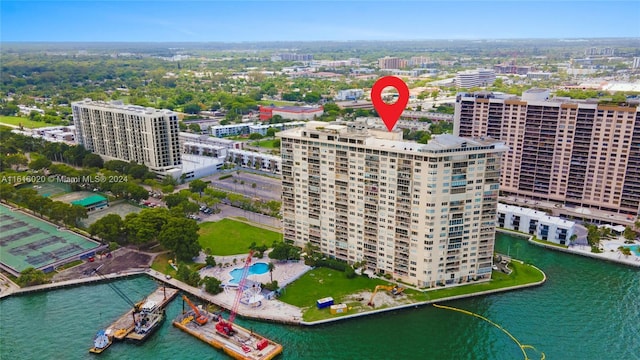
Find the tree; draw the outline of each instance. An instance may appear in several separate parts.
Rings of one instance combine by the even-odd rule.
[[[29,169],[35,170],[39,170],[47,168],[53,163],[48,159],[47,158],[42,156],[37,156],[39,157],[32,156],[33,160],[28,164]]]
[[[28,163],[27,157],[24,154],[18,153],[14,154],[11,154],[5,157],[4,162],[11,167],[15,167],[16,172],[20,167],[21,166],[26,166]]]
[[[198,272],[192,270],[186,265],[180,265],[178,269],[176,276],[178,279],[188,284],[188,285],[196,287],[199,286],[202,280]]]
[[[259,140],[263,138],[263,136],[261,134],[257,133],[252,133],[249,135],[249,139],[252,140]]]
[[[278,260],[299,259],[300,250],[294,246],[290,244],[280,242],[273,245],[273,250],[269,254],[269,258]]]
[[[635,239],[637,235],[633,230],[631,226],[626,226],[624,232],[623,231],[623,236],[625,239],[630,241],[635,240]]]
[[[171,208],[188,201],[188,196],[181,192],[177,192],[179,193],[170,194],[165,196],[164,199],[165,203],[169,209],[170,208]]]
[[[155,208],[151,209],[145,209],[138,213],[131,213],[127,215],[124,220],[124,227],[125,227],[129,242],[135,244],[143,244],[156,240],[160,232],[169,219],[169,210],[162,208]]]
[[[189,184],[190,191],[194,193],[198,193],[201,195],[205,188],[207,188],[207,183],[202,180],[198,179],[191,181]]]
[[[47,282],[45,274],[41,270],[37,270],[33,267],[29,267],[22,271],[16,281],[21,287],[38,285],[43,284]]]
[[[195,103],[190,103],[183,106],[183,112],[190,114],[198,114],[201,110],[201,108],[199,104]]]
[[[275,265],[271,262],[269,262],[268,265],[268,270],[270,274],[270,279],[273,284],[273,270],[275,269]]]
[[[281,142],[281,140],[279,139],[275,139],[273,143],[273,147],[278,148],[280,148]]]
[[[81,219],[85,219],[88,217],[87,210],[85,207],[78,205],[73,205],[65,204],[67,208],[64,213],[64,217],[63,222],[68,226],[78,226],[78,221]]]
[[[122,240],[122,235],[124,228],[124,223],[121,217],[117,214],[108,214],[90,225],[89,229],[89,233],[95,236],[97,236],[105,242],[115,242],[120,243]]]
[[[188,129],[192,132],[198,134],[200,134],[202,130],[199,124],[197,123],[191,123],[188,125]]]
[[[222,287],[221,286],[222,282],[214,277],[205,277],[204,279],[205,291],[211,294],[217,294],[223,291]]]
[[[96,154],[91,153],[86,155],[85,155],[82,161],[82,165],[85,167],[94,168],[102,168],[104,164],[103,160],[100,156]]]
[[[198,241],[198,231],[199,229],[196,221],[184,218],[170,218],[166,224],[162,228],[158,236],[158,239],[165,249],[172,251],[179,260],[188,261],[199,254],[201,247]]]
[[[206,265],[208,266],[215,267],[216,265],[215,257],[211,255],[208,255],[205,260]]]
[[[274,137],[277,130],[275,128],[271,127],[267,129],[266,134],[267,137]]]

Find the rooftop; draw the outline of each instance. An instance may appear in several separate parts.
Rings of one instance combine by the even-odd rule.
[[[70,203],[73,205],[87,206],[92,205],[98,203],[107,201],[107,198],[104,197],[100,195],[94,195],[85,198],[73,201]]]

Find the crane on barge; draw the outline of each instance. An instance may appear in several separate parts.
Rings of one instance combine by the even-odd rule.
[[[183,300],[190,306],[194,313],[196,323],[201,326],[206,324],[208,322],[208,318],[202,314],[199,310],[186,296],[187,295],[183,295]]]
[[[222,317],[216,325],[216,331],[222,335],[229,337],[235,335],[235,330],[233,329],[233,325],[244,289],[248,274],[249,270],[249,266],[252,260],[253,250],[251,250],[246,258],[245,263],[243,268],[243,272],[239,283],[237,292],[230,314],[229,318],[226,322]]]

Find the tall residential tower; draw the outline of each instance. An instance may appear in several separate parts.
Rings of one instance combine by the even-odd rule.
[[[503,171],[501,175],[501,190],[504,194],[551,202],[564,206],[592,208],[608,212],[636,216],[640,209],[640,110],[636,104],[617,105],[564,98],[549,99],[549,91],[542,89],[530,89],[522,97],[484,92],[457,95],[453,133],[465,137],[488,137],[504,141],[510,149],[503,157]]]
[[[87,99],[72,103],[72,109],[76,132],[76,140],[87,149],[110,160],[114,159],[134,162],[146,165],[150,170],[163,175],[170,169],[180,168],[181,163],[180,148],[178,134],[179,130],[177,114],[169,110],[160,110],[112,102],[94,101]]]
[[[311,121],[303,128],[290,129],[277,134],[281,139],[282,158],[284,239],[302,247],[308,242],[318,246],[323,254],[353,263],[365,260],[367,268],[419,286],[434,286],[438,283],[456,283],[476,279],[487,279],[491,276],[501,156],[507,148],[500,142],[465,139],[450,135],[440,135],[426,144],[402,141],[402,132],[371,129],[360,123],[328,123]]]

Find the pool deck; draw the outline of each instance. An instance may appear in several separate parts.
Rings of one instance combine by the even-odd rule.
[[[246,279],[262,283],[267,283],[271,282],[271,275],[281,288],[292,282],[312,268],[299,261],[288,261],[282,262],[271,259],[266,255],[260,259],[252,258],[251,264],[272,262],[275,266],[272,275],[268,272],[261,274],[250,274]],[[246,258],[246,255],[228,256],[215,256],[216,264],[232,264],[226,267],[214,266],[216,267],[206,267],[200,270],[201,277],[210,276],[217,278],[224,284],[228,284],[233,277],[230,274],[231,270],[242,269]],[[233,259],[236,259],[236,264],[233,266]],[[235,283],[230,284],[235,285]]]

